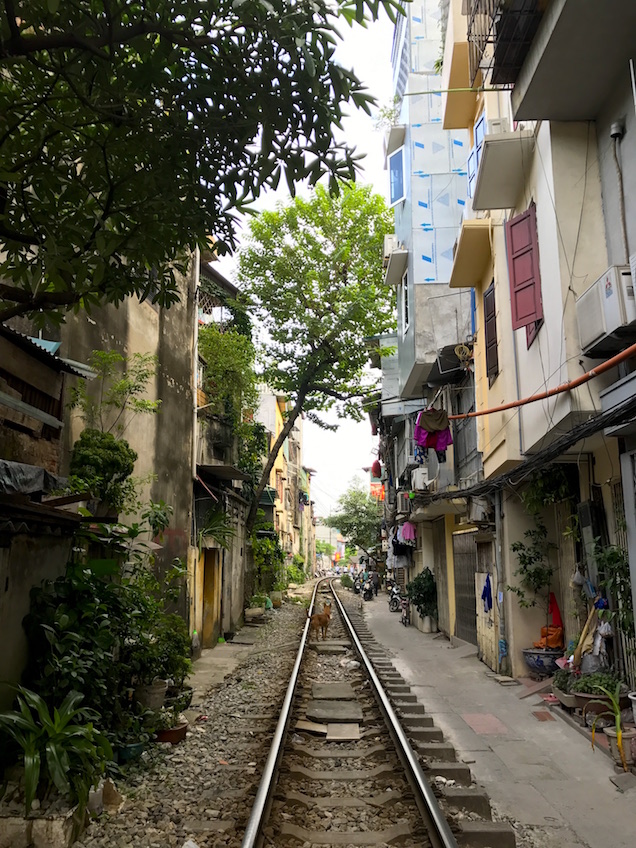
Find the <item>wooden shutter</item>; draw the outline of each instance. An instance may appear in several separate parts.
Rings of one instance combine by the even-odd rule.
[[[491,382],[498,373],[498,356],[496,314],[494,281],[485,292],[483,298],[485,337],[487,376]]]
[[[507,256],[510,285],[512,316],[512,326],[515,331],[541,320],[543,316],[536,219],[536,208],[533,203],[526,212],[512,219],[506,223]]]

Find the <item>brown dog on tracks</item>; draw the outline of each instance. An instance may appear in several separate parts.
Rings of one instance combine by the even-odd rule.
[[[309,636],[311,638],[312,631],[315,631],[317,641],[319,632],[322,634],[322,639],[326,640],[327,631],[331,617],[331,603],[324,603],[322,613],[317,613],[311,616]]]

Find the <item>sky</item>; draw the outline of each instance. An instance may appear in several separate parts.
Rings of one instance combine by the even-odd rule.
[[[317,516],[326,517],[337,508],[337,500],[357,476],[359,482],[367,480],[363,467],[368,468],[377,457],[377,438],[372,437],[368,418],[361,422],[340,421],[334,416],[324,416],[331,423],[339,423],[337,432],[325,431],[308,421],[304,421],[303,464],[317,472],[312,475],[311,494]],[[392,70],[390,61],[393,26],[382,11],[382,19],[363,28],[357,25],[352,28],[343,23],[340,31],[344,39],[337,51],[337,59],[343,67],[352,68],[381,106],[389,105],[392,95]],[[388,198],[388,173],[384,170],[383,145],[383,133],[375,129],[373,119],[351,106],[350,114],[343,123],[346,140],[367,156],[362,163],[365,172],[357,178],[360,183],[373,185],[376,192]],[[215,267],[230,280],[234,279],[235,259],[224,256]],[[279,200],[287,200],[283,192],[272,193],[259,203],[259,207],[271,207]]]

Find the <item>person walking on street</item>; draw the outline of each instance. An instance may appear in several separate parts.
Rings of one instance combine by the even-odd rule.
[[[374,594],[377,598],[380,582],[380,578],[378,572],[374,570],[371,573],[371,580],[374,590]]]

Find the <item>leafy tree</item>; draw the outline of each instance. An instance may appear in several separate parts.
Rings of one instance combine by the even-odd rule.
[[[319,185],[309,198],[295,198],[290,204],[260,214],[250,225],[250,238],[239,256],[239,274],[254,315],[263,327],[259,352],[263,381],[275,392],[285,395],[290,402],[284,427],[272,447],[248,517],[248,526],[254,526],[258,502],[280,449],[302,411],[310,420],[327,427],[317,413],[329,410],[360,421],[363,416],[363,401],[375,388],[366,368],[368,357],[365,338],[392,329],[395,323],[391,291],[383,285],[382,254],[383,238],[392,225],[385,202],[369,188],[346,184],[337,197]]]
[[[327,526],[338,529],[343,536],[353,545],[363,550],[368,556],[371,549],[376,545],[380,531],[382,514],[382,508],[379,502],[373,497],[368,492],[360,482],[356,479],[338,500],[338,510],[325,520]]]
[[[333,139],[348,103],[369,112],[371,99],[356,76],[334,60],[341,21],[363,23],[366,13],[376,18],[382,6],[393,19],[398,0],[239,0],[5,0],[0,15],[0,257],[0,322],[17,315],[62,320],[65,310],[119,302],[132,294],[168,306],[178,299],[177,273],[189,248],[207,246],[210,232],[220,253],[235,245],[236,211],[242,210],[267,187],[277,187],[283,174],[292,192],[300,179],[315,183],[326,173],[332,186],[354,176],[357,156],[352,148]]]
[[[315,549],[317,554],[323,555],[323,554],[331,558],[335,552],[335,547],[332,545],[330,543],[318,540],[315,544]]]
[[[253,413],[258,402],[258,392],[256,386],[256,375],[254,369],[254,349],[250,338],[232,328],[225,330],[212,323],[199,328],[199,352],[206,364],[204,389],[211,402],[217,402],[214,411],[222,415],[227,414],[236,419],[246,413]]]
[[[162,400],[150,400],[143,397],[152,378],[156,375],[157,359],[155,355],[135,353],[128,359],[116,351],[93,350],[89,358],[89,365],[96,374],[89,387],[86,380],[82,380],[72,389],[70,407],[78,408],[85,424],[104,433],[114,433],[121,435],[125,430],[132,416],[138,414],[152,414],[158,412]]]

